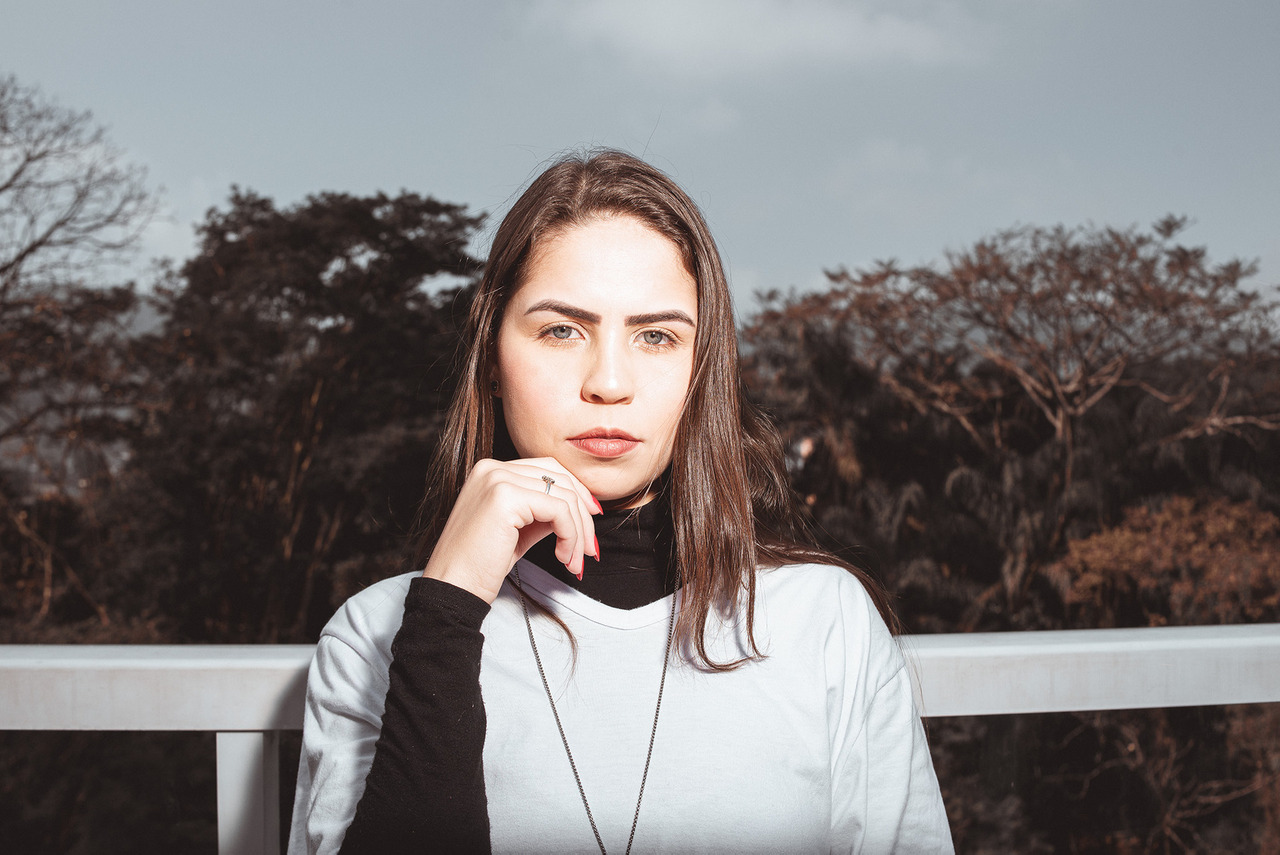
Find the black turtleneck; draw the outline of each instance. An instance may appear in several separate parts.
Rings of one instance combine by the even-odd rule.
[[[600,562],[587,557],[582,580],[571,574],[554,556],[556,537],[549,536],[529,549],[525,558],[580,592],[613,608],[633,609],[658,600],[675,591],[678,586],[672,559],[672,528],[668,503],[662,495],[637,509],[609,510],[593,518],[601,555]]]
[[[392,659],[381,727],[365,789],[342,844],[341,853],[489,852],[489,828],[482,760],[486,723],[479,682],[483,638],[480,628],[490,606],[471,593],[438,579],[416,578],[410,583],[402,624],[392,644]],[[593,517],[602,559],[588,559],[581,582],[554,558],[554,535],[534,545],[525,557],[568,585],[613,608],[634,609],[671,594],[678,586],[671,558],[672,528],[668,503],[662,496],[637,509],[612,511]]]

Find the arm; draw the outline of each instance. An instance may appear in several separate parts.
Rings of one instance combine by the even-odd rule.
[[[456,852],[489,852],[489,830],[482,761],[485,731],[485,717],[479,682],[483,638],[479,628],[490,607],[487,603],[457,587],[431,579],[415,579],[406,598],[404,620],[393,644],[388,688],[380,731],[364,791],[340,850],[343,854],[418,852],[430,847]]]
[[[407,585],[385,582],[351,600],[334,618],[322,636],[309,674],[303,740],[289,849],[290,854],[373,851],[394,852],[423,836],[455,851],[488,851],[488,830],[481,761],[484,737],[484,714],[478,680],[482,638],[479,628],[489,606],[466,592],[442,582],[418,578]],[[375,590],[390,585],[388,593]]]
[[[828,674],[840,678],[841,690],[830,695],[840,708],[832,710],[833,734],[832,851],[916,853],[954,853],[950,830],[920,716],[914,702],[909,671],[897,644],[858,584],[859,598],[846,598],[827,655]]]

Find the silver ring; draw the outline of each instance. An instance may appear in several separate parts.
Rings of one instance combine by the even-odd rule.
[[[545,483],[545,493],[549,495],[551,488],[555,483],[555,480],[551,477],[543,474],[542,479]]]

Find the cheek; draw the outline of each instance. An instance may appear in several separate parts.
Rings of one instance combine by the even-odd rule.
[[[677,413],[683,412],[692,383],[693,366],[692,357],[682,363],[678,370],[674,371],[672,375],[672,393],[673,407]]]
[[[508,428],[514,440],[518,435],[527,436],[554,411],[557,404],[563,397],[563,391],[557,383],[558,378],[563,383],[563,377],[532,360],[521,360],[517,356],[506,360],[500,359],[497,374],[500,390],[499,394]]]
[[[674,371],[662,380],[661,388],[656,400],[652,402],[654,418],[661,419],[661,427],[666,435],[666,453],[670,454],[670,448],[683,417],[690,380],[690,371],[686,369]]]

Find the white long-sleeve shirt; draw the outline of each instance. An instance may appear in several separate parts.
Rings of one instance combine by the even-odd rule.
[[[673,651],[633,852],[953,852],[949,829],[903,656],[858,580],[840,568],[803,564],[759,572],[755,636],[767,658],[716,674]],[[633,610],[613,609],[576,591],[525,560],[518,564],[523,587],[569,626],[579,644],[576,666],[563,630],[531,609],[538,647],[591,808],[606,846],[622,852],[629,834],[650,736],[671,607],[669,597]],[[336,851],[363,791],[380,726],[393,640],[401,624],[406,593],[416,573],[385,580],[350,599],[324,629],[311,670],[290,853]],[[488,722],[483,757],[492,847],[495,852],[598,852],[535,664],[517,593],[508,582],[484,620],[480,683]],[[715,660],[745,656],[745,618],[713,619],[707,643]]]

